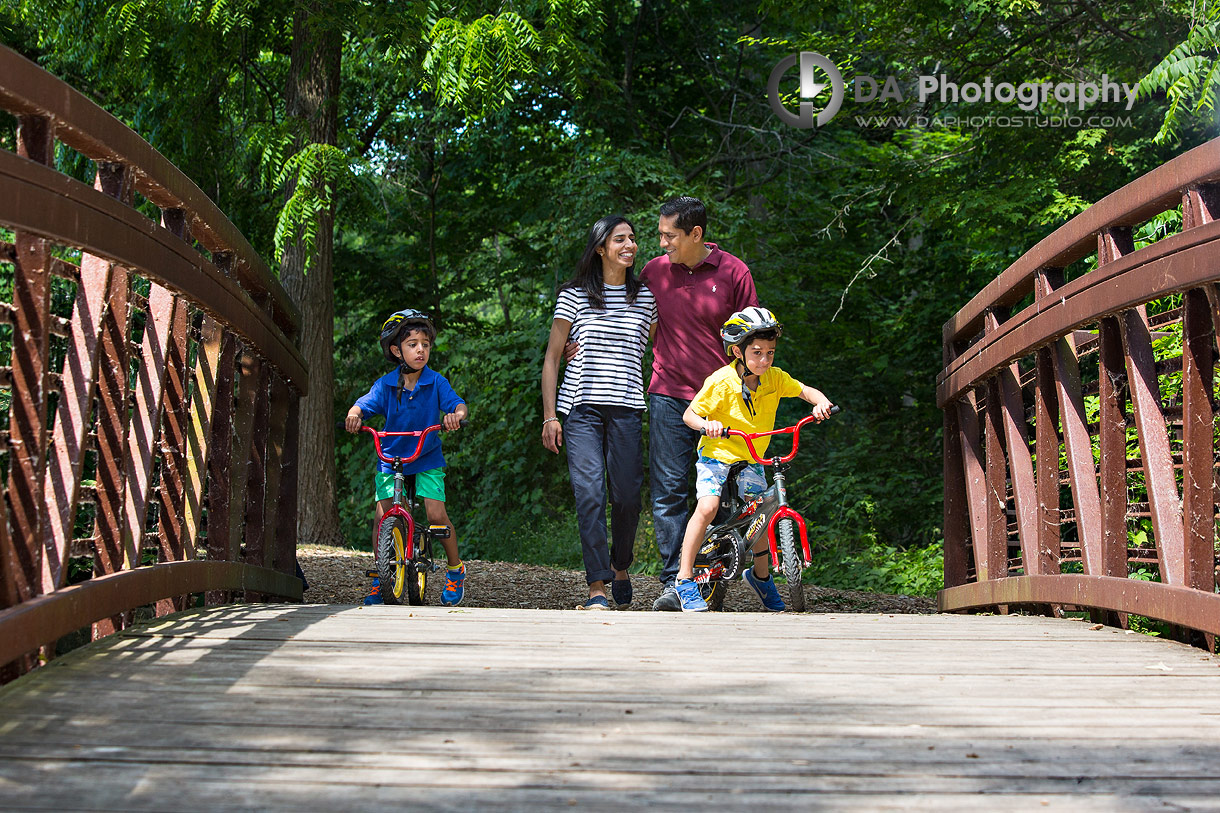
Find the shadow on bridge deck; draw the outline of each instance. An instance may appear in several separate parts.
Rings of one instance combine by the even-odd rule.
[[[774,809],[1047,809],[1102,810],[1220,806],[1220,661],[1196,649],[1076,622],[1020,617],[600,613],[446,608],[240,605],[181,613],[92,644],[0,690],[0,807],[7,809],[218,810],[541,809],[625,809],[687,804]]]

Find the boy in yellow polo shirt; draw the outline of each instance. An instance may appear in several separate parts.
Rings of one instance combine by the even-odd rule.
[[[760,307],[751,307],[733,314],[720,329],[725,351],[734,360],[708,377],[682,417],[689,427],[706,435],[699,443],[696,465],[697,504],[684,534],[680,565],[675,586],[684,611],[705,611],[708,607],[692,577],[697,549],[709,524],[713,521],[720,505],[720,494],[732,462],[751,461],[737,476],[737,485],[748,501],[768,488],[762,466],[753,461],[743,438],[725,435],[726,426],[748,433],[772,431],[779,402],[781,397],[798,397],[811,404],[819,421],[829,418],[832,404],[821,391],[803,384],[773,365],[777,341],[783,328],[771,311]],[[770,576],[769,548],[764,537],[754,546],[754,565],[742,575],[768,610],[778,612],[787,609]],[[770,438],[759,438],[753,444],[760,457],[764,457]]]

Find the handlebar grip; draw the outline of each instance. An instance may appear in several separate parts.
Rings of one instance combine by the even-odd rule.
[[[733,427],[724,424],[722,437],[726,436],[731,431],[733,431]],[[706,427],[699,430],[699,435],[706,435]]]
[[[832,415],[837,414],[841,412],[841,408],[837,405],[833,405],[828,412]]]

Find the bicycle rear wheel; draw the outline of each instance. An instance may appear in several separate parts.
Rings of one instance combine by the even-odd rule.
[[[428,575],[431,570],[431,559],[430,544],[422,536],[416,540],[417,546],[417,558],[408,563],[407,594],[409,604],[418,606],[426,603],[426,591],[428,579]]]
[[[385,604],[400,604],[407,603],[409,597],[408,586],[411,579],[411,563],[407,557],[408,542],[406,521],[400,516],[384,518],[379,531],[376,561],[382,598]]]
[[[795,522],[789,518],[780,518],[776,524],[776,529],[782,561],[782,568],[788,584],[788,605],[791,610],[798,612],[804,611],[805,605],[801,576],[803,565],[803,559],[797,544],[797,530]]]

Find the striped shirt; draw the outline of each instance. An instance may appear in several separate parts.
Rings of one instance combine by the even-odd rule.
[[[597,311],[592,308],[584,291],[576,288],[567,288],[559,292],[554,317],[571,323],[569,338],[579,344],[579,352],[567,366],[557,400],[557,411],[566,414],[575,406],[583,403],[645,409],[642,369],[643,357],[650,330],[657,318],[656,303],[649,289],[641,284],[634,303],[627,302],[626,285],[603,285],[605,308]]]

